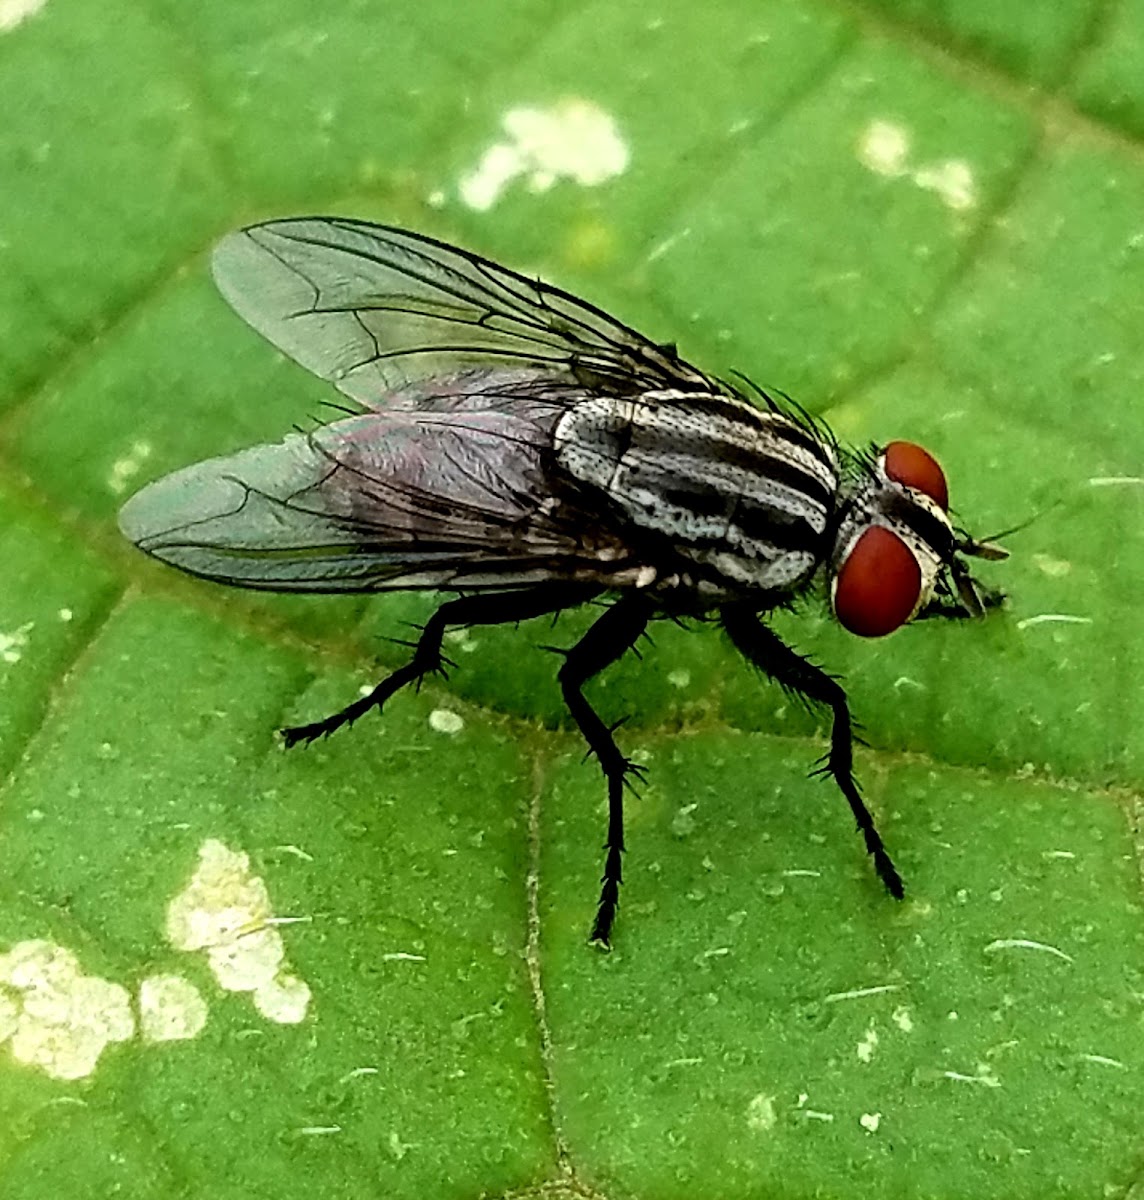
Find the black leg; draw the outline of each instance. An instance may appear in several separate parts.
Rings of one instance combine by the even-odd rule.
[[[833,712],[831,744],[822,772],[833,777],[850,806],[879,876],[891,894],[900,900],[904,894],[903,883],[882,842],[869,811],[862,800],[853,772],[851,717],[845,692],[837,680],[790,648],[746,606],[730,605],[721,611],[722,624],[740,653],[784,688],[812,702],[829,706]]]
[[[976,613],[960,600],[941,597],[935,597],[918,613],[914,620],[937,619],[960,620],[973,619],[1003,605],[1006,597],[1004,592],[997,589],[987,588],[975,583],[974,590],[982,613]]]
[[[582,692],[583,685],[630,650],[644,631],[654,609],[645,597],[638,593],[628,593],[609,608],[567,653],[558,677],[569,711],[601,766],[607,782],[609,811],[605,864],[600,899],[589,940],[606,948],[610,947],[610,934],[617,908],[621,873],[621,855],[624,848],[623,831],[623,791],[627,775],[639,773],[639,768],[622,755],[609,728],[589,705]]]
[[[418,684],[425,675],[443,671],[446,663],[441,653],[442,638],[449,626],[489,625],[515,622],[573,607],[590,599],[599,593],[599,589],[544,585],[521,591],[466,595],[446,602],[430,618],[417,641],[411,661],[385,678],[367,695],[356,700],[340,711],[317,722],[281,730],[285,745],[290,747],[300,742],[311,742],[355,721],[374,708],[380,709],[400,689],[410,683]]]

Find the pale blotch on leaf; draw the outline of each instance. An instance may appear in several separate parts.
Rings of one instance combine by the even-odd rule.
[[[883,119],[873,119],[867,123],[857,139],[856,154],[860,163],[875,174],[890,178],[908,177],[919,188],[934,193],[952,211],[964,211],[975,207],[978,201],[975,178],[971,166],[963,159],[949,159],[931,163],[912,164],[910,157],[910,132],[901,124]]]
[[[772,1096],[760,1093],[754,1096],[748,1104],[746,1117],[748,1126],[751,1130],[758,1132],[768,1132],[774,1128],[777,1118],[774,1100]]]
[[[207,1004],[194,984],[183,977],[175,975],[156,975],[143,980],[140,986],[138,1000],[141,1034],[144,1041],[159,1042],[190,1039],[198,1035],[205,1026],[208,1014]]]
[[[13,1056],[21,1063],[38,1068],[55,1079],[75,1080],[92,1074],[107,1044],[131,1039],[136,1029],[127,989],[100,978],[84,974],[73,952],[46,940],[30,940],[18,943],[0,957],[0,1040],[10,1040]]]
[[[447,631],[444,636],[444,640],[448,642],[459,650],[466,653],[473,653],[479,647],[479,641],[472,634],[471,629],[464,627],[458,629]]]
[[[976,186],[972,170],[966,161],[954,159],[919,168],[914,174],[914,180],[918,187],[935,193],[951,210],[962,211],[975,207],[977,200]]]
[[[912,1015],[910,1011],[907,1007],[903,1006],[894,1010],[891,1018],[901,1031],[907,1033],[912,1033],[914,1029],[914,1024]]]
[[[459,714],[447,709],[435,709],[429,715],[429,725],[436,732],[452,735],[459,733],[464,728],[464,720]]]
[[[249,857],[212,838],[200,847],[198,867],[186,888],[170,902],[167,915],[167,936],[172,945],[183,951],[205,951],[209,967],[223,990],[253,993],[255,1006],[266,1018],[281,1023],[296,1023],[304,1019],[310,998],[309,988],[286,969],[284,944],[276,926],[265,881],[251,873]]]
[[[881,1113],[862,1113],[859,1118],[859,1124],[869,1134],[875,1133],[879,1128],[881,1120]]]
[[[485,211],[493,206],[510,183],[522,176],[531,192],[545,192],[559,179],[569,179],[585,187],[595,187],[626,171],[631,156],[613,117],[591,101],[570,96],[547,108],[519,107],[504,113],[501,124],[506,140],[496,142],[485,151],[478,165],[459,181],[461,201],[474,210]]]
[[[113,463],[107,483],[109,490],[116,495],[121,495],[126,491],[152,452],[152,446],[144,441],[136,441],[132,445],[128,453]]]
[[[0,1044],[4,1043],[11,1037],[18,1027],[20,1018],[20,1007],[15,999],[4,990],[0,988]]]
[[[0,0],[0,32],[6,32],[14,29],[30,17],[36,14],[45,7],[46,0]]]
[[[909,149],[909,137],[907,131],[898,124],[883,120],[872,120],[863,131],[858,141],[858,156],[861,163],[874,173],[891,177],[906,174]]]
[[[856,1050],[858,1059],[864,1063],[869,1063],[873,1058],[879,1042],[878,1032],[872,1024],[867,1030],[857,1045]]]
[[[259,1012],[269,1020],[282,1024],[298,1024],[304,1019],[311,997],[311,991],[305,982],[293,975],[279,974],[267,985],[254,992],[254,1003]]]
[[[28,622],[16,629],[9,632],[0,631],[0,660],[9,665],[13,665],[19,662],[27,646],[30,634],[34,626],[34,622]]]
[[[1070,574],[1073,565],[1067,560],[1059,559],[1045,553],[1035,553],[1030,556],[1033,565],[1045,575],[1051,578],[1060,578]]]

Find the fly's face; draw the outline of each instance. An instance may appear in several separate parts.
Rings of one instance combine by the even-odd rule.
[[[886,445],[843,508],[831,562],[831,601],[836,618],[849,631],[863,637],[877,637],[890,633],[918,615],[932,599],[942,571],[951,565],[957,542],[948,515],[948,487],[942,468],[926,450],[912,443],[899,441]]]
[[[916,617],[980,617],[986,608],[1000,603],[1003,594],[979,588],[962,556],[1001,560],[1009,553],[990,540],[977,540],[951,524],[948,513],[948,485],[939,463],[917,444],[897,440],[884,447],[867,467],[859,483],[843,498],[830,566],[830,593],[833,610],[841,625],[861,637],[883,637]]]

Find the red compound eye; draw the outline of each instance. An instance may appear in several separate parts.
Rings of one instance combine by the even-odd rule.
[[[885,474],[891,479],[908,487],[916,489],[929,497],[944,511],[948,511],[948,486],[943,471],[935,459],[924,449],[916,444],[904,441],[896,441],[889,444],[884,451]]]
[[[922,586],[921,571],[915,555],[898,535],[881,526],[874,525],[863,532],[847,556],[837,577],[833,600],[835,614],[844,628],[860,637],[879,637],[894,631],[909,619],[917,606]]]

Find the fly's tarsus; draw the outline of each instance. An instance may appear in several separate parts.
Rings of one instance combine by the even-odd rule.
[[[847,801],[879,877],[891,895],[900,900],[905,895],[903,882],[886,849],[869,810],[862,799],[853,770],[853,729],[845,691],[835,678],[787,646],[747,605],[727,605],[722,612],[722,623],[737,650],[762,671],[786,689],[803,696],[814,703],[830,707],[833,714],[830,748],[812,774],[833,779]]]

